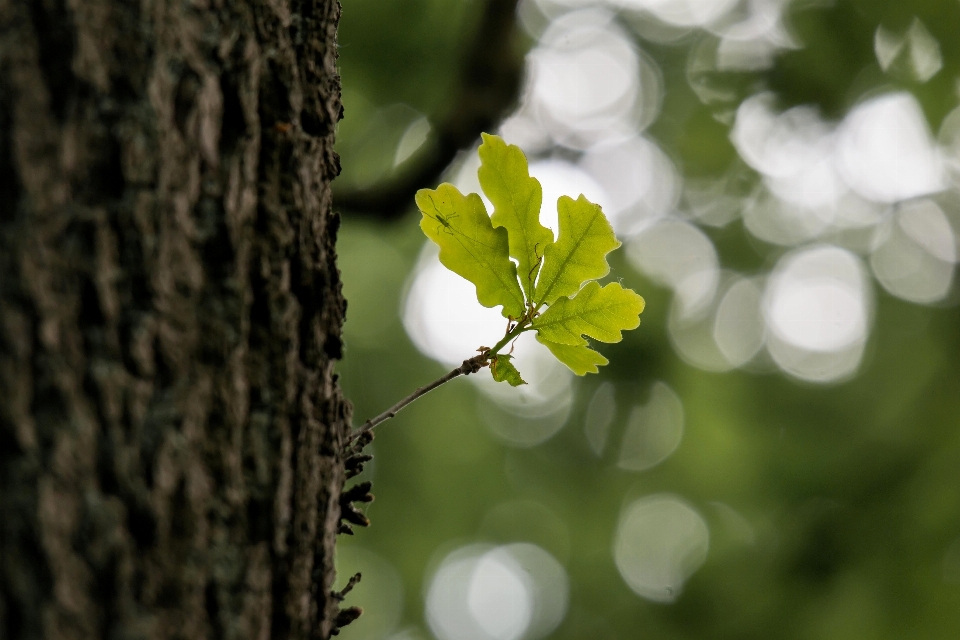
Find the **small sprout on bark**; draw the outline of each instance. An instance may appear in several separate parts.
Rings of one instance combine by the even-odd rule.
[[[351,577],[343,589],[338,592],[333,590],[331,593],[331,597],[338,601],[343,601],[348,593],[353,589],[355,585],[359,583],[361,579],[361,573],[358,572]]]
[[[369,520],[353,503],[357,502],[368,503],[374,501],[374,496],[369,492],[373,484],[369,481],[361,482],[342,492],[339,499],[340,513],[340,521],[338,527],[338,533],[353,535],[351,524],[359,526],[369,526]]]
[[[338,635],[341,628],[346,626],[358,618],[363,612],[362,608],[355,606],[338,610],[331,633],[333,636]],[[331,591],[331,598],[338,602],[342,602],[348,594],[361,579],[361,574],[358,572],[351,577],[345,587],[340,591]]]
[[[346,478],[348,479],[360,474],[363,470],[364,463],[370,461],[373,457],[373,455],[364,454],[360,455],[355,455],[348,458],[345,464]]]
[[[374,501],[374,497],[370,492],[373,483],[369,481],[365,481],[357,484],[341,494],[340,502],[362,502],[366,503]]]
[[[339,610],[335,619],[333,628],[330,634],[334,636],[339,635],[340,629],[348,625],[357,619],[363,612],[362,608],[356,606],[352,606],[347,608]]]
[[[355,525],[364,527],[369,526],[370,522],[368,518],[358,509],[350,503],[342,504],[341,505],[341,519],[345,520],[350,523]]]

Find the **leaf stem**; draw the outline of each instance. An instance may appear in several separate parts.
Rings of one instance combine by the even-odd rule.
[[[346,444],[350,445],[364,433],[369,431],[383,422],[394,417],[402,409],[417,399],[458,376],[475,373],[488,364],[491,358],[497,355],[502,348],[525,331],[529,330],[530,319],[524,316],[511,331],[507,332],[504,336],[494,347],[466,360],[459,366],[433,382],[418,389],[382,413],[370,419],[348,436]]]
[[[506,333],[504,337],[491,349],[486,354],[488,358],[498,355],[500,350],[526,330],[529,323],[528,319],[522,319],[510,332]]]

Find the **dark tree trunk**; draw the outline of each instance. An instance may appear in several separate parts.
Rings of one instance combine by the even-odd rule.
[[[333,632],[339,601],[332,593],[334,547],[344,473],[342,450],[350,414],[333,373],[344,310],[333,246],[339,218],[331,213],[330,182],[340,169],[331,145],[340,107],[335,38],[340,5],[334,0],[0,0],[0,638],[326,638]]]

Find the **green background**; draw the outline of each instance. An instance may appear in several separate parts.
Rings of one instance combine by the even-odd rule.
[[[432,638],[424,616],[424,594],[437,563],[450,550],[473,543],[533,542],[552,554],[568,572],[569,608],[551,638],[655,638],[952,639],[960,636],[960,321],[956,281],[943,301],[925,305],[900,300],[872,280],[875,308],[863,359],[852,379],[826,384],[805,383],[768,366],[712,374],[685,363],[672,346],[666,325],[673,294],[631,267],[620,250],[611,255],[612,275],[646,297],[641,327],[616,345],[599,345],[611,362],[600,374],[574,380],[571,416],[555,436],[532,448],[513,447],[493,434],[488,421],[512,419],[467,380],[456,380],[416,403],[379,429],[365,477],[373,480],[376,500],[366,511],[373,525],[339,541],[341,575],[362,569],[365,578],[348,600],[367,612],[341,635],[345,638]],[[839,0],[833,3],[792,2],[785,16],[802,47],[778,52],[772,67],[753,72],[718,73],[708,81],[730,92],[727,104],[704,104],[689,86],[688,58],[708,35],[694,28],[668,44],[637,36],[636,43],[659,67],[664,85],[662,116],[646,130],[688,178],[717,179],[741,165],[721,112],[762,89],[775,91],[781,108],[814,104],[825,119],[839,120],[864,97],[878,90],[906,90],[918,99],[933,133],[958,102],[960,4],[953,0]],[[343,0],[340,59],[346,115],[337,134],[344,170],[339,188],[371,185],[389,176],[398,143],[408,125],[419,117],[440,118],[457,82],[457,63],[484,5],[476,0]],[[338,245],[348,308],[342,381],[358,424],[448,369],[419,353],[401,324],[402,300],[425,241],[413,208],[398,221],[380,222],[372,215],[346,211]],[[654,603],[635,594],[620,576],[611,551],[622,507],[633,498],[660,493],[676,494],[700,514],[710,530],[709,553],[672,604]],[[682,399],[685,417],[682,444],[665,462],[640,473],[619,468],[611,446],[598,458],[583,433],[587,405],[602,383],[611,382],[617,404],[610,441],[624,432],[630,405],[646,401],[656,381],[663,381]],[[873,42],[878,24],[898,33],[917,17],[940,44],[943,68],[925,83],[878,65]],[[716,247],[722,267],[750,274],[766,274],[788,248],[757,241],[738,218],[721,227],[701,227]],[[532,37],[518,37],[518,56],[534,45]]]

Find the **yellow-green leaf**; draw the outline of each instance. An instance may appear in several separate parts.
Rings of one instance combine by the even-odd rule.
[[[575,294],[584,282],[604,277],[609,271],[606,254],[620,246],[611,226],[598,205],[591,203],[582,194],[576,201],[564,195],[558,199],[559,234],[556,242],[545,249],[540,276],[536,286],[535,301],[538,306],[543,303],[551,304],[559,298]]]
[[[532,299],[537,275],[546,247],[553,243],[553,233],[540,223],[540,210],[542,199],[542,189],[540,183],[529,175],[527,160],[520,148],[514,145],[508,145],[498,136],[482,133],[483,143],[479,148],[481,163],[478,174],[481,187],[494,206],[492,220],[494,227],[504,227],[508,232],[510,256],[518,260],[518,272],[522,288],[528,299]]]
[[[490,368],[493,379],[498,382],[506,382],[514,387],[527,384],[521,377],[518,370],[510,361],[512,356],[504,354],[495,356],[491,359]]]
[[[644,307],[644,299],[630,289],[625,289],[619,284],[614,282],[602,287],[596,281],[587,283],[573,298],[560,298],[531,324],[545,340],[568,345],[586,345],[587,341],[581,336],[585,335],[600,341],[610,343],[619,342],[622,338],[621,330],[635,329],[640,323],[639,316]]]
[[[416,202],[423,215],[420,225],[425,235],[440,247],[439,258],[442,264],[475,285],[479,302],[486,307],[503,306],[503,316],[522,317],[525,308],[524,297],[518,283],[516,265],[509,260],[507,230],[494,228],[478,194],[463,195],[452,184],[444,183],[435,190],[422,189],[416,193]]]
[[[567,345],[549,341],[544,339],[538,334],[536,339],[546,346],[554,356],[569,368],[577,375],[583,376],[587,373],[598,373],[598,366],[606,365],[608,361],[604,356],[586,346],[580,345]]]

